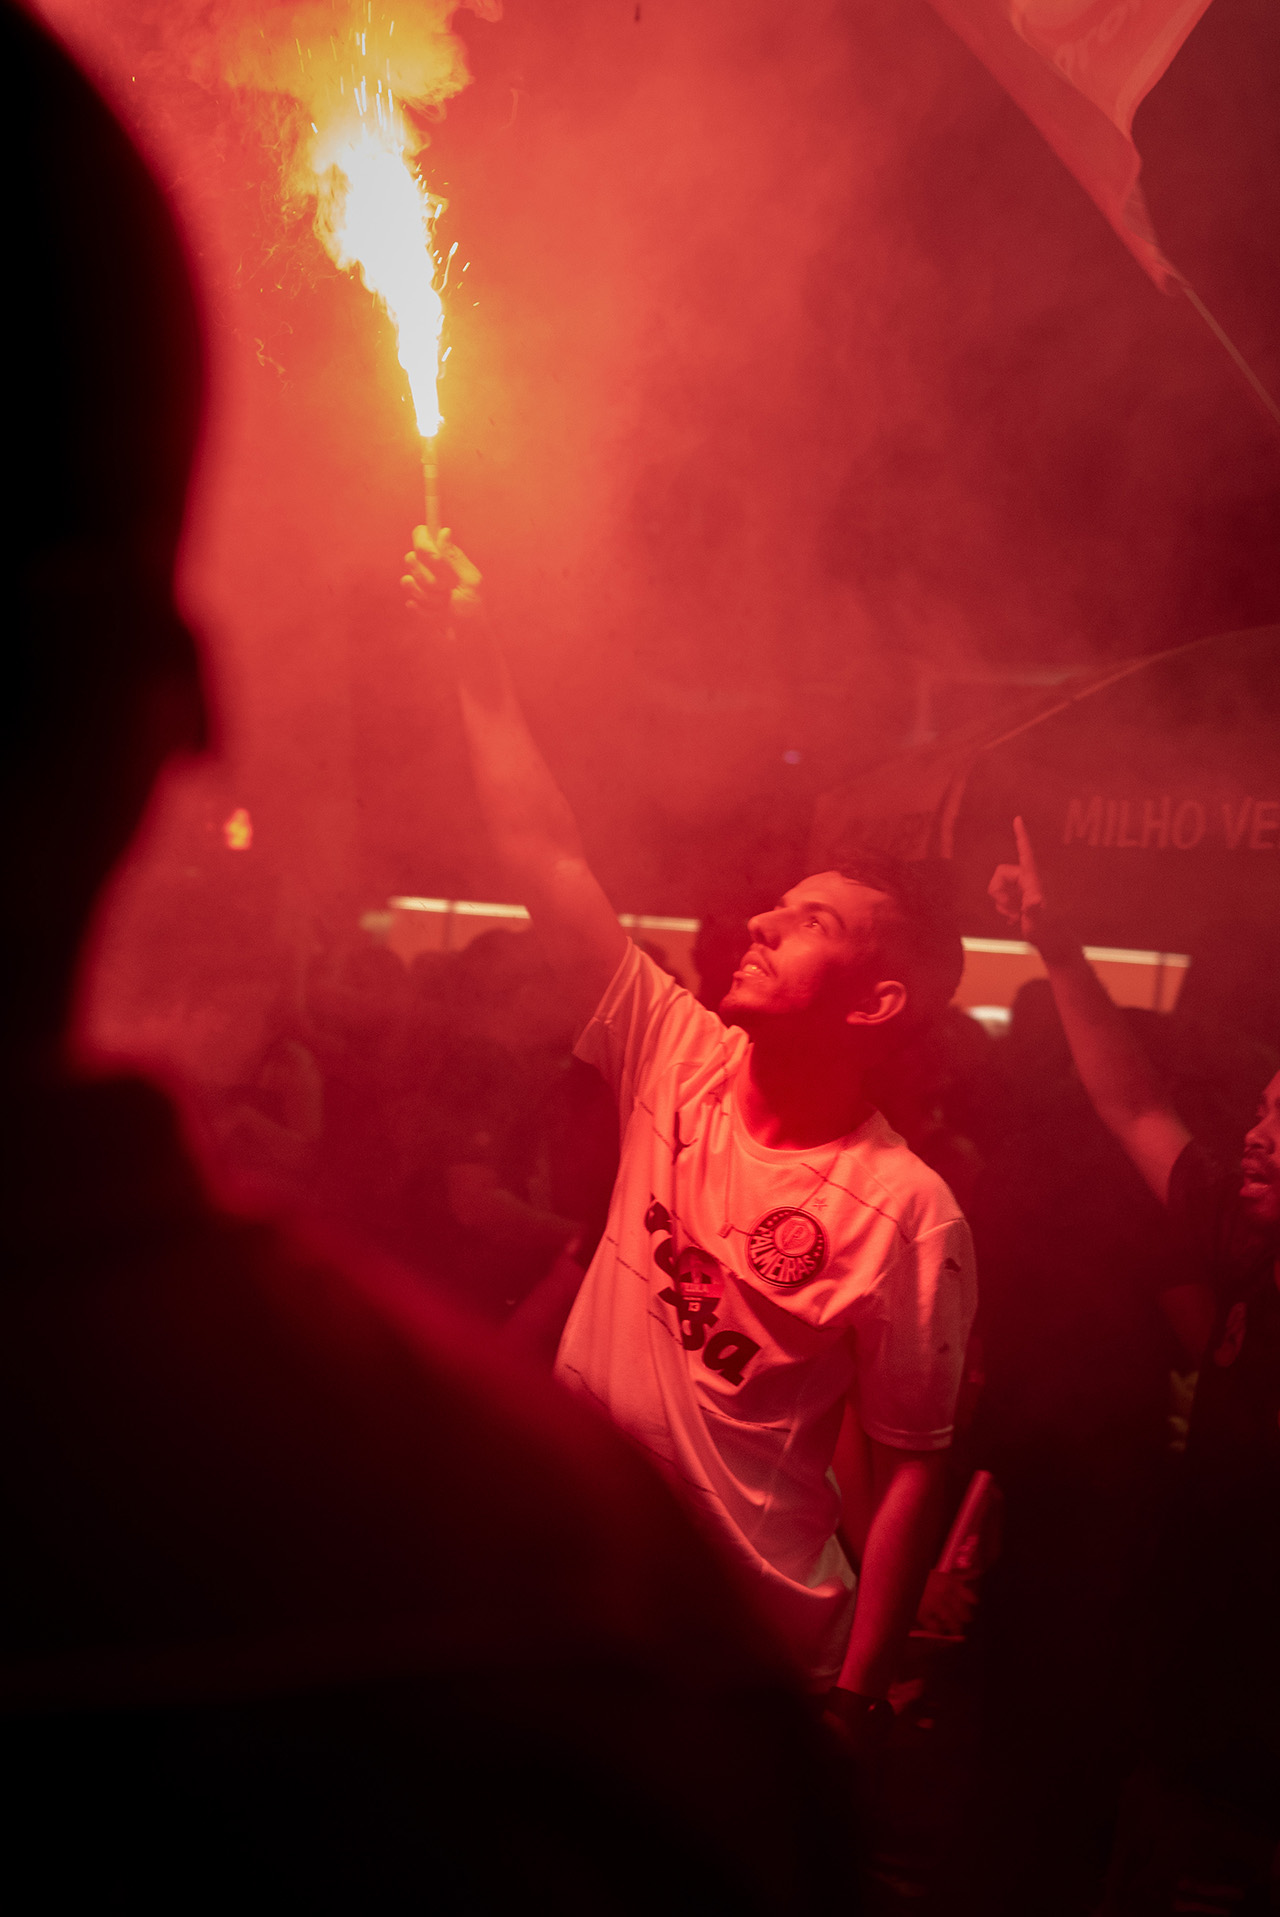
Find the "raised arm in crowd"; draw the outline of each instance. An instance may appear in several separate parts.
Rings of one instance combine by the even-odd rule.
[[[1078,1075],[1096,1110],[1160,1201],[1167,1202],[1171,1171],[1192,1136],[1176,1114],[1139,1043],[1086,958],[1078,934],[1048,903],[1027,831],[1020,817],[1013,822],[1019,862],[998,866],[989,891],[1001,915],[1041,953]]]

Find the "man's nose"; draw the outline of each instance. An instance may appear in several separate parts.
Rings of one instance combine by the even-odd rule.
[[[753,941],[769,946],[776,942],[778,913],[774,910],[756,915],[749,919],[747,929]]]

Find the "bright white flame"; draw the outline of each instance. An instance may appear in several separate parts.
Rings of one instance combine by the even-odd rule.
[[[419,432],[430,439],[441,425],[437,391],[440,340],[444,318],[433,243],[433,222],[442,204],[428,193],[408,161],[395,114],[387,114],[388,124],[373,125],[368,120],[318,141],[314,162],[321,190],[316,230],[339,267],[357,267],[366,286],[384,303],[397,329],[399,359],[409,379]]]

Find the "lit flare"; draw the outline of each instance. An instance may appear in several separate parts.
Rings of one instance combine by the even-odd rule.
[[[434,442],[442,421],[438,397],[440,346],[444,315],[433,225],[444,203],[425,189],[407,155],[408,143],[399,114],[393,109],[379,111],[376,124],[369,117],[317,136],[314,151],[319,197],[316,230],[337,265],[358,270],[365,285],[384,305],[396,328],[399,360],[408,377],[418,429],[423,438],[430,518],[434,492]]]

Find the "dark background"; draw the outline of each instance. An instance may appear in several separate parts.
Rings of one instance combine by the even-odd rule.
[[[697,914],[746,902],[796,877],[816,795],[891,751],[1065,671],[1280,617],[1279,438],[1186,302],[1159,294],[1021,113],[923,1],[509,0],[498,22],[456,15],[475,79],[432,128],[424,175],[450,202],[440,231],[472,263],[451,294],[442,463],[446,518],[482,566],[539,734],[583,821],[594,860],[620,909]],[[446,686],[399,612],[395,578],[420,497],[417,445],[388,329],[365,290],[326,261],[303,208],[281,210],[279,122],[262,98],[224,84],[219,36],[254,7],[49,0],[44,11],[81,51],[151,151],[183,214],[208,306],[214,388],[183,576],[186,599],[208,642],[225,735],[220,766],[174,780],[118,897],[106,953],[127,948],[148,887],[226,859],[216,827],[233,804],[253,812],[255,872],[338,925],[396,892],[503,897],[474,818]],[[1280,391],[1278,92],[1280,13],[1268,0],[1216,0],[1135,121],[1148,198],[1160,241],[1274,391]],[[262,8],[272,34],[289,31],[288,9]]]

